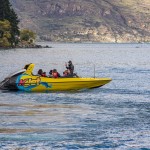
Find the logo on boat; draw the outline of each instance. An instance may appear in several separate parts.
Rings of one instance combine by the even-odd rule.
[[[37,85],[37,86],[40,85],[41,80],[40,77],[35,78],[37,79],[30,78],[22,79],[21,78],[18,84],[18,86],[24,86]]]
[[[47,90],[48,90],[52,88],[52,84],[51,83],[43,82],[42,81],[40,77],[32,78],[26,74],[24,74],[18,77],[16,82],[17,84],[18,89],[24,91],[31,91],[35,89],[35,88],[39,88],[37,89],[40,90],[40,88],[44,87],[46,91]]]

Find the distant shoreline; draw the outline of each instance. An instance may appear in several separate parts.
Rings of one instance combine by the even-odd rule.
[[[87,42],[59,42],[45,41],[38,41],[40,42],[36,42],[40,44],[26,45],[19,46],[9,47],[0,47],[0,51],[2,49],[24,49],[35,48],[33,49],[38,48],[52,48],[52,46],[46,45],[42,45],[39,43],[44,43],[45,42],[49,43],[64,44],[62,43],[66,44],[68,43],[69,44],[150,44],[150,42],[140,42],[136,43],[138,42],[135,42],[131,43],[133,42],[120,43],[108,42],[110,43],[106,42],[107,43],[103,42],[89,42],[91,41]]]
[[[47,45],[43,46],[39,44],[34,44],[36,45],[24,45],[20,46],[8,47],[0,47],[0,49],[14,49],[19,48],[20,50],[20,48],[24,49],[33,48],[52,48],[52,47]]]

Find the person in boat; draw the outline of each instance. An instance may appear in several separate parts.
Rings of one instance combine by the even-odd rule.
[[[69,69],[65,70],[63,73],[63,77],[68,77],[70,73]]]
[[[53,69],[52,73],[52,77],[55,78],[61,77],[59,73],[58,73],[56,69]]]
[[[41,76],[42,76],[43,70],[41,69],[38,70],[38,75]]]
[[[52,72],[53,74],[53,70],[50,70],[49,73],[49,77],[53,77]]]
[[[47,77],[46,74],[46,72],[43,72],[42,75],[42,77]]]
[[[73,75],[74,71],[74,66],[71,60],[69,60],[67,65],[66,63],[66,69],[70,71],[70,75]]]
[[[44,71],[41,69],[38,70],[38,75],[42,77],[46,77],[46,72],[42,72]]]

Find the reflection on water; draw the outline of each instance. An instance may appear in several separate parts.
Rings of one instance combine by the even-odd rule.
[[[65,44],[61,44],[51,43],[52,49],[23,49],[0,51],[0,80],[1,80],[10,73],[21,68],[27,63],[31,62],[36,63],[35,73],[40,68],[48,72],[50,69],[57,68],[61,73],[65,67],[63,63],[71,59],[74,62],[76,70],[80,76],[93,76],[93,66],[95,63],[96,69],[96,76],[101,77],[111,77],[113,81],[101,88],[77,92],[35,93],[13,92],[4,92],[0,91],[0,149],[5,150],[11,149],[14,150],[31,150],[46,149],[44,150],[56,149],[60,150],[64,149],[113,149],[120,150],[124,149],[135,150],[150,149],[150,93],[150,86],[149,82],[150,78],[149,73],[150,60],[148,55],[150,46],[149,44]]]

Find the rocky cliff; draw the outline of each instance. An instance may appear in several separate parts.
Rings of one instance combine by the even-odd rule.
[[[20,21],[20,27],[34,30],[38,34],[41,39],[52,41],[62,41],[85,42],[91,41],[96,42],[150,42],[150,5],[149,0],[143,0],[139,1],[135,0],[22,0],[10,0],[19,17]]]

